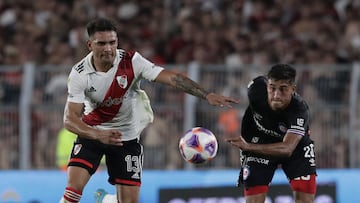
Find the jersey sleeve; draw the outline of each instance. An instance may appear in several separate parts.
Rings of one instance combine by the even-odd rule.
[[[257,128],[253,124],[253,119],[252,112],[250,107],[247,107],[242,118],[241,129],[241,134],[244,139],[248,142],[252,142],[251,141],[252,136],[256,134],[255,132]]]
[[[68,94],[67,101],[69,102],[80,103],[84,103],[85,97],[86,80],[83,79],[78,72],[74,69],[73,68],[69,75],[68,80],[67,87],[68,85]]]
[[[249,103],[250,106],[257,111],[267,106],[267,80],[265,76],[259,76],[255,78],[248,84],[248,92],[247,92]]]
[[[148,80],[151,81],[155,80],[156,78],[164,68],[156,65],[145,58],[137,52],[136,51],[132,59],[133,66],[134,70],[134,74],[135,74],[137,78],[139,76]]]
[[[288,128],[287,133],[292,133],[297,134],[301,136],[303,136],[307,134],[307,131],[309,127],[309,111],[303,103],[299,108],[297,108],[292,112],[288,115],[288,120],[289,124]]]

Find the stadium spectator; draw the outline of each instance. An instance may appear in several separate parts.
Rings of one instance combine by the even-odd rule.
[[[63,171],[66,171],[67,169],[68,160],[70,156],[73,144],[76,139],[76,134],[73,133],[69,131],[64,128],[62,128],[58,133],[57,137],[56,148],[56,164],[59,169]]]
[[[37,1],[33,4],[22,0],[14,0],[12,1],[4,1],[0,6],[0,35],[4,37],[4,47],[8,45],[32,47],[37,47],[37,49],[22,49],[17,62],[29,60],[41,63],[47,54],[47,45],[53,37],[65,42],[75,49],[75,54],[71,55],[73,61],[79,60],[86,50],[83,44],[85,37],[85,30],[83,25],[87,20],[96,16],[105,16],[118,20],[121,26],[120,35],[126,33],[124,27],[131,35],[125,34],[123,43],[134,41],[130,46],[140,50],[145,49],[141,42],[148,41],[151,45],[143,44],[148,47],[158,47],[159,43],[169,44],[168,48],[155,48],[153,55],[161,58],[165,64],[174,63],[178,52],[188,52],[187,63],[192,60],[191,53],[194,46],[201,40],[209,46],[208,53],[218,53],[209,58],[209,62],[224,63],[226,59],[226,55],[230,54],[232,44],[236,44],[236,38],[227,36],[235,30],[237,34],[251,36],[248,42],[253,54],[268,47],[274,41],[286,38],[297,43],[297,53],[306,53],[308,47],[304,46],[310,39],[321,44],[319,52],[326,48],[326,42],[336,42],[345,38],[345,42],[336,46],[356,46],[356,38],[352,37],[348,28],[355,27],[358,14],[358,7],[354,2],[338,1],[331,2],[323,0],[317,1],[304,1],[294,0],[290,2],[282,0],[265,2],[260,0],[252,1],[207,1],[201,2],[181,1],[165,2],[160,0],[129,2],[113,1],[112,3],[96,0],[90,2],[83,0],[72,2],[53,0],[43,5],[43,1]],[[333,36],[336,40],[321,40],[320,36]],[[282,53],[273,53],[279,58],[284,58]],[[354,50],[347,50],[349,57]],[[147,19],[152,19],[149,24]],[[27,40],[22,39],[25,35]],[[325,33],[324,28],[328,29]]]
[[[55,168],[56,164],[55,156],[56,158],[56,146],[57,138],[53,135],[57,135],[58,131],[62,126],[62,113],[54,109],[43,109],[34,111],[33,120],[38,125],[33,125],[32,140],[32,146],[33,150],[32,152],[33,164],[33,168],[40,169],[44,169],[48,168],[52,166],[51,168]]]
[[[3,169],[10,169],[17,168],[18,166],[17,160],[19,159],[19,152],[13,149],[17,149],[19,145],[19,140],[18,136],[15,136],[18,134],[17,129],[18,126],[12,123],[16,123],[16,120],[11,120],[7,118],[11,117],[9,118],[13,117],[6,113],[2,113],[1,115],[0,124],[0,129],[2,142],[0,142],[0,168]]]

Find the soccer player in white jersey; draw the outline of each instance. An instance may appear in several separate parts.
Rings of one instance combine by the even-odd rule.
[[[154,64],[141,56],[138,52],[126,51],[118,48],[117,30],[115,24],[110,19],[98,18],[88,23],[87,30],[89,38],[86,44],[91,52],[72,68],[68,81],[68,96],[64,112],[64,127],[78,136],[74,144],[67,170],[68,178],[64,194],[59,203],[79,202],[84,188],[92,175],[98,168],[101,159],[104,154],[110,183],[116,186],[116,195],[110,196],[101,191],[97,193],[97,202],[105,202],[138,203],[139,197],[143,157],[143,151],[142,146],[139,142],[139,137],[142,131],[153,118],[151,107],[145,92],[140,89],[140,80],[144,79],[165,84],[200,98],[207,100],[209,104],[216,106],[224,106],[231,107],[230,103],[238,103],[237,99],[226,97],[213,93],[209,93],[192,80],[182,75],[167,70]]]

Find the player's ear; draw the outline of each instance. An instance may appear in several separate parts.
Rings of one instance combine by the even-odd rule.
[[[92,51],[91,42],[91,40],[89,38],[86,42],[87,46],[90,51]]]

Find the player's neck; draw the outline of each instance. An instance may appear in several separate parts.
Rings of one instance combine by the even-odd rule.
[[[108,70],[112,68],[113,64],[111,63],[107,63],[95,62],[93,58],[92,57],[91,61],[94,68],[97,72],[107,72]]]

